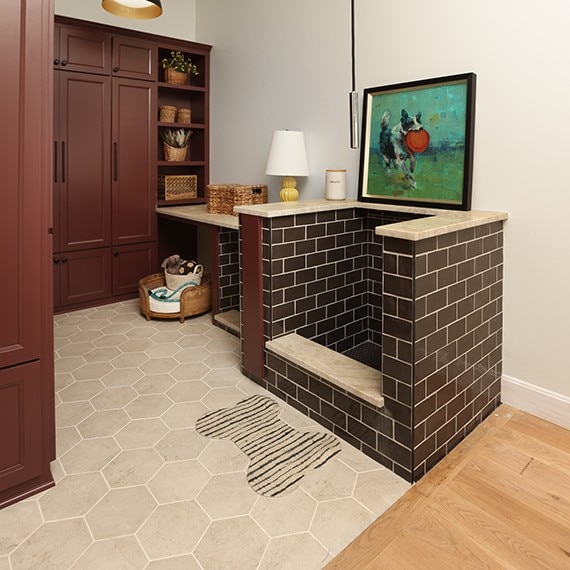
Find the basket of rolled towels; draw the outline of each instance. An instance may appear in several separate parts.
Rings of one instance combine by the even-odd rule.
[[[185,317],[201,314],[211,309],[211,296],[210,277],[203,272],[203,266],[192,260],[182,259],[177,253],[164,259],[161,265],[164,272],[151,275],[139,280],[139,288],[140,310],[147,319],[154,318],[179,318],[182,323]]]

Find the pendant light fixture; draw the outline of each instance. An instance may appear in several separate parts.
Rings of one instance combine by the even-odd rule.
[[[116,16],[131,19],[151,19],[159,17],[163,12],[160,0],[102,0],[101,6],[108,12]]]

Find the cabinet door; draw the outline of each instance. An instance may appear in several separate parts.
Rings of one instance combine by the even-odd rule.
[[[111,245],[111,189],[110,185],[111,167],[110,125],[111,121],[111,80],[107,77],[80,73],[60,72],[55,73],[55,79],[59,81],[59,128],[57,180],[54,203],[60,207],[55,217],[58,221],[56,232],[59,243],[54,246],[58,251],[70,251]]]
[[[69,71],[79,71],[88,73],[103,74],[109,75],[111,71],[111,35],[99,31],[64,25],[56,25],[57,32],[56,39],[59,34],[59,53],[58,64],[60,68]]]
[[[112,217],[113,245],[118,245],[154,241],[156,234],[156,215],[155,210],[156,188],[156,139],[155,134],[156,117],[156,85],[148,82],[117,78],[113,78],[113,109],[112,130],[113,150],[112,183]]]
[[[39,360],[0,371],[0,432],[2,436],[0,440],[0,492],[38,476],[41,472],[41,424],[42,420],[41,399],[41,369]]]
[[[111,248],[96,249],[74,252],[61,253],[60,263],[56,264],[59,268],[60,274],[60,302],[62,306],[102,299],[111,296]]]
[[[119,295],[137,292],[138,287],[138,281],[144,277],[157,271],[157,247],[155,242],[129,245],[113,248],[113,295]]]
[[[43,224],[41,208],[41,194],[47,181],[43,169],[44,151],[49,142],[43,136],[38,72],[34,65],[26,66],[25,53],[29,41],[31,51],[34,28],[26,35],[26,21],[21,18],[27,10],[42,9],[35,3],[11,0],[2,3],[2,17],[0,21],[0,49],[6,55],[3,70],[9,79],[0,83],[0,123],[2,130],[0,141],[0,170],[2,174],[2,205],[0,209],[0,264],[3,278],[0,299],[0,368],[40,357],[41,332],[37,322],[40,312],[41,286],[39,262],[40,245],[46,237],[41,234]]]
[[[132,38],[120,36],[113,36],[112,65],[113,75],[128,78],[156,81],[157,75],[157,48],[155,44]]]

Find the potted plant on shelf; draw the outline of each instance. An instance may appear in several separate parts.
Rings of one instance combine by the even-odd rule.
[[[179,162],[185,160],[187,154],[189,137],[193,134],[191,130],[183,129],[165,129],[161,134],[163,142],[165,161],[174,161]]]
[[[192,63],[191,59],[186,57],[179,51],[170,51],[170,57],[161,59],[162,66],[165,70],[165,82],[178,85],[184,85],[187,83],[189,75],[198,75],[197,66]]]

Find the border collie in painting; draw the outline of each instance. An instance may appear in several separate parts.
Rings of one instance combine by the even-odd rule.
[[[412,188],[416,188],[416,182],[413,176],[416,161],[415,154],[407,146],[405,138],[408,132],[423,130],[421,119],[421,111],[414,116],[409,115],[405,109],[402,109],[400,121],[391,129],[390,124],[391,116],[389,111],[385,111],[382,116],[380,124],[381,128],[379,139],[379,148],[380,154],[389,174],[392,172],[392,167],[401,171],[404,175],[407,184]],[[409,160],[409,168],[406,161]]]

